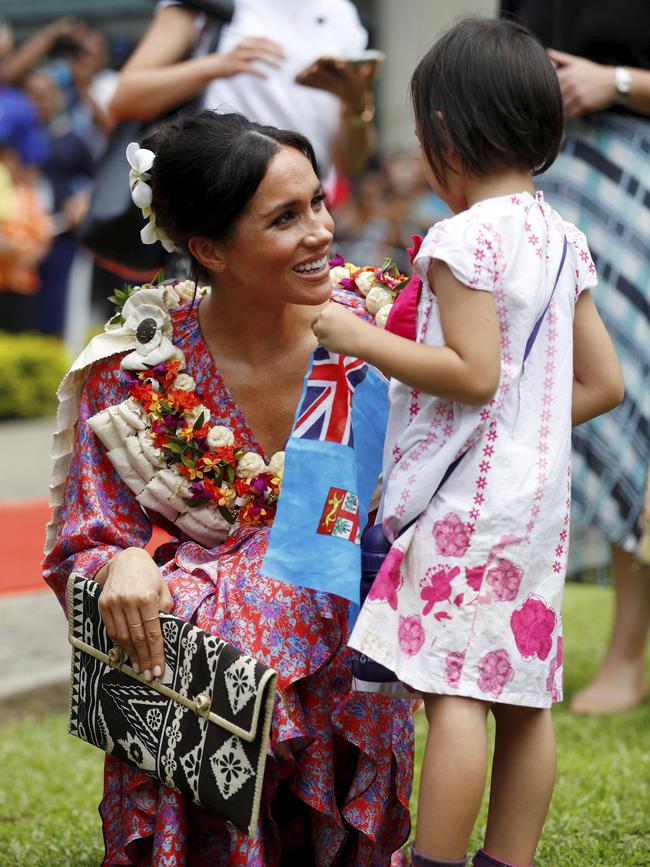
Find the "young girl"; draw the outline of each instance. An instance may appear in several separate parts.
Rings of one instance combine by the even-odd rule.
[[[486,781],[486,717],[491,710],[497,723],[486,840],[473,865],[530,865],[552,796],[556,753],[549,705],[561,699],[562,640],[560,611],[568,545],[571,427],[612,408],[622,399],[623,385],[617,358],[588,291],[597,281],[583,234],[562,219],[535,189],[531,177],[552,165],[562,136],[562,102],[556,74],[541,45],[526,29],[507,21],[467,19],[438,41],[417,67],[410,86],[417,130],[432,187],[456,214],[430,229],[414,262],[423,282],[418,302],[415,340],[370,327],[336,305],[329,305],[313,323],[315,334],[328,349],[364,358],[391,375],[391,413],[385,451],[382,516],[385,533],[393,545],[362,610],[350,642],[353,647],[396,672],[401,680],[423,694],[430,727],[423,760],[414,865],[462,865]]]

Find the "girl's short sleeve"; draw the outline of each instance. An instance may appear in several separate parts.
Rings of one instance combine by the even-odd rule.
[[[564,226],[568,242],[573,248],[575,255],[575,297],[577,298],[583,290],[593,288],[598,282],[596,268],[589,250],[585,235],[571,223],[565,222]]]
[[[439,222],[429,230],[414,261],[414,269],[428,286],[428,272],[433,258],[445,262],[456,279],[467,287],[489,292],[493,292],[503,268],[501,236],[490,222],[485,221],[473,214],[467,212]]]

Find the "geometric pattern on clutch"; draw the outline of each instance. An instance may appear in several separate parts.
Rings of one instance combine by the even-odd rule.
[[[223,798],[227,800],[239,790],[254,773],[253,769],[238,739],[233,736],[221,746],[209,760],[218,786]]]
[[[241,656],[225,670],[224,676],[229,702],[234,714],[238,714],[256,694],[257,688],[255,677],[256,662],[252,659]]]

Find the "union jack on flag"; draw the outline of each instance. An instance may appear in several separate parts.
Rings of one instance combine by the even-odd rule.
[[[282,490],[263,565],[265,575],[317,590],[336,594],[358,604],[360,580],[360,535],[367,522],[369,505],[380,472],[388,408],[387,399],[388,382],[379,371],[359,359],[333,353],[319,346],[314,352],[292,431],[286,446]]]
[[[314,353],[313,364],[307,380],[304,396],[298,411],[292,436],[296,438],[335,442],[352,447],[354,443],[351,419],[352,400],[355,389],[366,377],[368,366],[363,360],[330,352],[324,348],[319,346]]]

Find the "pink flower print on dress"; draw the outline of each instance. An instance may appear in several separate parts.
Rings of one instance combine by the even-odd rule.
[[[398,635],[399,645],[402,652],[409,656],[414,656],[420,651],[425,639],[425,634],[418,614],[407,616],[400,616],[399,620]]]
[[[423,609],[423,615],[429,614],[436,603],[445,601],[449,599],[451,595],[451,582],[460,572],[460,567],[455,567],[451,568],[446,566],[439,566],[428,568],[421,585],[422,589],[420,595],[421,599],[425,600],[426,604]]]
[[[465,571],[467,583],[471,589],[477,592],[479,591],[482,583],[486,567],[486,564],[475,567],[466,567]]]
[[[445,679],[448,685],[453,688],[458,688],[465,658],[465,654],[459,651],[449,652],[446,658],[446,666]]]
[[[548,607],[542,599],[531,595],[526,600],[521,607],[515,610],[511,615],[510,624],[518,650],[524,659],[536,656],[542,660],[546,660],[552,648],[552,634],[555,628],[557,618],[553,609]]]
[[[503,689],[512,678],[514,673],[508,653],[505,649],[499,649],[486,653],[479,661],[479,675],[477,681],[478,686],[481,691],[492,695],[496,698],[500,695]]]
[[[388,553],[376,577],[368,594],[367,599],[371,601],[387,602],[393,610],[397,610],[397,593],[402,582],[400,571],[400,567],[405,553],[396,547],[392,547]]]
[[[517,595],[523,575],[522,569],[511,561],[505,558],[498,558],[496,564],[487,571],[486,580],[489,585],[493,588],[494,594],[494,598],[500,601],[511,601],[515,599]]]
[[[456,513],[448,513],[443,519],[434,523],[433,536],[435,540],[437,553],[442,556],[453,557],[463,557],[469,546],[471,537],[468,527]]]

